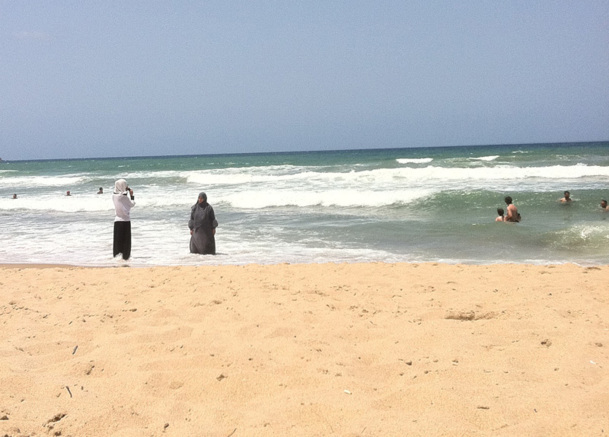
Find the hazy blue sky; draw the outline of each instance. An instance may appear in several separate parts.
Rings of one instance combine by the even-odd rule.
[[[466,145],[609,140],[609,0],[438,1],[337,1],[230,1],[96,1],[0,0],[0,156],[3,160],[335,149]]]

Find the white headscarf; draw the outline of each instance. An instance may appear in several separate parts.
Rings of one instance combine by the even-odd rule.
[[[128,185],[126,180],[124,179],[120,179],[115,182],[114,194],[126,194],[127,192]]]

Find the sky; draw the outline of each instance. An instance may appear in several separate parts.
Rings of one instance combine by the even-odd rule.
[[[195,1],[115,0],[94,1],[0,0],[0,158],[7,160],[48,159],[383,148],[594,141],[609,141],[609,0],[438,1],[370,0]]]

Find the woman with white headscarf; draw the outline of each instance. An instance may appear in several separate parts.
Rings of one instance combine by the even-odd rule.
[[[191,238],[190,243],[190,252],[201,254],[216,254],[215,239],[215,230],[218,225],[213,208],[207,202],[207,195],[202,191],[198,197],[197,203],[191,207],[191,216],[188,225],[190,229]]]
[[[129,260],[131,251],[131,233],[130,210],[135,205],[133,189],[129,188],[125,179],[120,179],[115,182],[115,186],[112,198],[115,208],[116,213],[114,223],[113,256],[115,257],[120,253],[124,260]]]

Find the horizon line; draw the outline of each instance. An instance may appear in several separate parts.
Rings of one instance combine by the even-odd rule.
[[[214,153],[188,154],[147,155],[97,157],[69,158],[50,158],[28,159],[5,160],[0,157],[0,163],[32,162],[53,161],[72,161],[95,160],[136,159],[173,158],[201,157],[212,156],[242,156],[253,155],[274,154],[278,155],[282,154],[327,153],[363,151],[411,150],[424,149],[461,148],[491,147],[546,146],[550,145],[559,146],[566,146],[586,144],[596,144],[609,143],[609,140],[601,140],[597,141],[578,141],[556,142],[528,143],[508,143],[486,144],[462,145],[438,146],[393,147],[341,149],[317,150],[274,151],[246,152]]]

